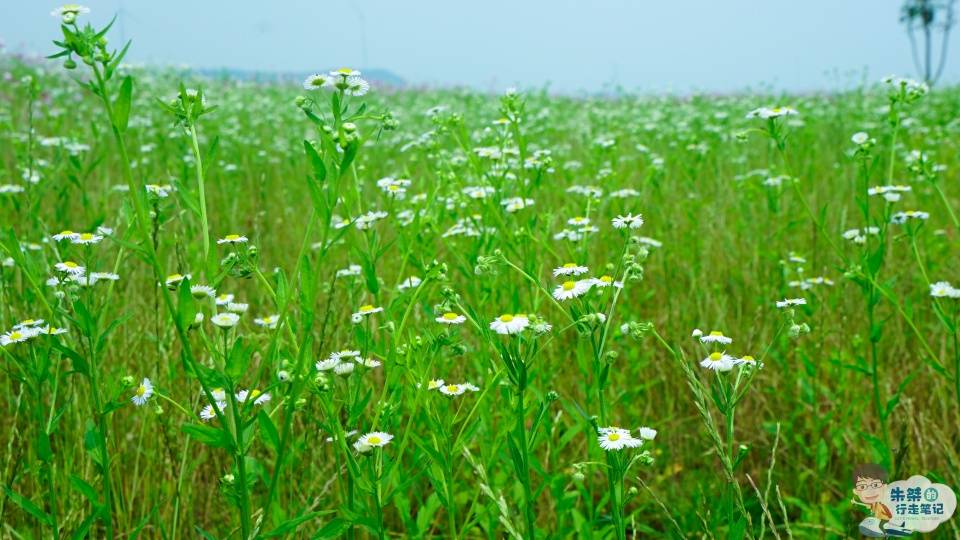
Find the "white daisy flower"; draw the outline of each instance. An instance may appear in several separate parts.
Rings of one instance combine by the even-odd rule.
[[[190,279],[192,275],[188,274],[184,275],[177,273],[170,275],[166,277],[165,281],[165,285],[170,289],[174,289],[185,279]]]
[[[70,230],[64,230],[59,233],[52,235],[52,238],[57,241],[71,240],[80,234]]]
[[[806,301],[805,298],[788,298],[781,301],[776,301],[776,308],[783,308],[800,305],[806,305]]]
[[[745,117],[749,119],[755,118],[766,119],[772,119],[787,116],[791,116],[799,114],[798,111],[790,107],[784,107],[779,106],[775,107],[763,107],[752,110]]]
[[[235,313],[227,312],[215,314],[210,320],[213,324],[217,326],[225,329],[233,327],[237,325],[241,317]]]
[[[355,358],[360,356],[360,352],[357,350],[340,350],[342,351],[330,353],[330,359],[335,359],[339,361],[343,361],[345,359]]]
[[[351,76],[346,79],[345,83],[346,87],[344,91],[346,95],[358,97],[367,94],[370,88],[369,83],[364,79],[358,76]]]
[[[454,325],[458,325],[462,324],[466,321],[466,317],[463,315],[451,312],[447,312],[442,315],[436,318],[436,322],[443,324]]]
[[[441,385],[439,388],[440,393],[450,396],[458,396],[468,391],[472,391],[474,392],[479,391],[479,388],[470,383],[462,383],[460,384],[449,384]]]
[[[199,299],[206,298],[214,298],[216,292],[214,288],[210,286],[206,285],[193,285],[190,287],[190,291],[193,297]]]
[[[201,411],[199,416],[203,421],[208,421],[216,417],[216,413],[213,405],[207,404]],[[228,404],[224,401],[217,401],[215,405],[216,405],[216,409],[222,413],[226,408]]]
[[[555,299],[563,301],[581,296],[587,293],[593,285],[593,281],[589,279],[583,279],[585,280],[573,281],[567,281],[556,287],[552,294]]]
[[[86,271],[85,267],[81,266],[73,261],[64,261],[64,262],[55,263],[54,267],[58,270],[69,274],[78,275],[82,274]]]
[[[218,306],[225,306],[232,302],[235,298],[233,294],[222,294],[217,296],[214,303]]]
[[[7,346],[16,343],[24,342],[38,335],[38,330],[34,328],[26,328],[19,330],[12,330],[4,334],[0,335],[0,346]]]
[[[96,244],[103,240],[104,236],[96,234],[90,233],[80,233],[70,238],[71,243],[75,244],[84,245],[89,245]]]
[[[12,327],[16,330],[21,330],[35,328],[41,326],[45,321],[42,319],[33,320],[35,319],[26,319],[17,324]]]
[[[699,363],[703,367],[711,370],[723,372],[731,370],[734,366],[735,358],[722,352],[713,352]]]
[[[712,331],[706,335],[700,335],[699,338],[702,343],[712,343],[729,344],[733,342],[732,338],[724,336],[722,332],[718,331]]]
[[[560,267],[554,269],[553,272],[554,277],[571,275],[576,276],[581,275],[589,271],[588,267],[578,265],[575,263],[566,263]]]
[[[333,367],[333,371],[338,375],[346,376],[351,374],[354,370],[356,364],[349,362],[342,362],[337,364]]]
[[[633,437],[628,430],[616,427],[608,427],[599,429],[598,441],[601,448],[607,451],[618,451],[627,448],[637,448],[643,444],[643,440]]]
[[[407,289],[414,288],[420,285],[422,281],[419,277],[415,276],[411,276],[399,284],[398,289],[402,291]]]
[[[641,427],[637,428],[639,438],[646,440],[654,440],[658,432],[654,429],[646,426]]]
[[[354,444],[354,448],[358,451],[362,453],[366,452],[374,448],[379,448],[384,446],[391,442],[394,435],[384,432],[375,431],[362,435]]]
[[[234,244],[247,243],[248,241],[248,237],[236,234],[229,234],[222,238],[217,240],[217,245],[228,244]]]
[[[383,311],[383,307],[376,307],[372,305],[368,304],[360,307],[357,312],[353,313],[353,322],[359,322],[364,316],[368,316]]]
[[[131,398],[131,401],[137,406],[141,406],[147,403],[147,402],[152,396],[154,391],[153,386],[149,378],[144,378],[141,383],[137,388],[134,394]]]
[[[254,389],[253,391],[243,390],[236,393],[235,397],[238,403],[244,403],[249,398],[254,399],[254,405],[261,405],[271,400],[271,395],[268,393],[261,393],[261,390]]]
[[[623,288],[623,281],[615,281],[613,277],[608,275],[604,275],[599,278],[595,278],[591,280],[592,284],[597,287],[602,288],[613,286],[617,288]]]
[[[67,328],[61,328],[50,326],[49,325],[39,329],[39,334],[52,335],[59,335],[67,333]]]
[[[740,358],[736,358],[732,361],[734,366],[749,366],[753,367],[758,366],[762,367],[754,357],[750,355],[746,355]]]
[[[940,281],[930,285],[930,296],[937,298],[960,298],[960,289],[954,288],[948,281]]]
[[[279,315],[271,315],[266,317],[260,318],[255,318],[254,322],[256,325],[271,329],[275,329],[279,321]]]
[[[64,24],[74,24],[78,15],[90,13],[90,8],[77,4],[70,4],[66,4],[51,11],[51,16],[61,19]]]
[[[328,89],[333,87],[334,79],[330,76],[323,74],[314,74],[307,77],[303,82],[303,88],[306,90],[311,90]]]
[[[316,369],[319,371],[328,371],[333,369],[340,363],[340,359],[331,357],[322,360],[318,360],[315,364]]]
[[[378,367],[382,365],[380,361],[368,358],[354,357],[354,362],[365,367],[370,368],[374,368]]]
[[[362,271],[362,266],[354,264],[350,264],[347,268],[338,270],[336,273],[337,278],[344,277],[350,277],[357,276],[361,275]]]
[[[617,229],[623,229],[627,228],[632,229],[639,229],[645,223],[641,214],[633,215],[629,213],[624,216],[618,216],[612,220],[613,227]]]
[[[516,334],[521,332],[529,325],[529,321],[527,317],[521,314],[503,314],[492,321],[489,328],[502,335]]]
[[[903,224],[912,219],[921,220],[925,220],[929,219],[929,213],[921,211],[910,210],[908,211],[898,212],[893,215],[891,219],[891,223],[896,224]]]
[[[245,303],[230,302],[226,304],[226,309],[228,312],[235,313],[239,314],[244,313],[248,310],[249,304]]]

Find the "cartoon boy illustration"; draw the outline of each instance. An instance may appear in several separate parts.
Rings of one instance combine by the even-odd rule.
[[[861,464],[855,468],[852,474],[852,480],[854,485],[853,492],[862,502],[858,502],[856,498],[851,499],[851,503],[868,508],[871,514],[859,524],[859,532],[866,537],[896,537],[909,536],[912,532],[901,525],[890,523],[882,524],[894,517],[890,510],[882,501],[887,479],[887,471],[877,464]]]

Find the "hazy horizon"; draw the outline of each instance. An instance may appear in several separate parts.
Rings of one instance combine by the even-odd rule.
[[[93,11],[83,18],[101,25],[118,12],[118,23],[110,35],[116,41],[134,39],[127,62],[161,65],[184,65],[203,70],[229,69],[268,72],[303,72],[343,66],[389,70],[411,85],[460,86],[499,91],[507,87],[547,88],[560,92],[598,91],[615,87],[644,92],[730,92],[760,87],[795,92],[842,89],[891,74],[916,77],[908,40],[899,19],[900,0],[815,0],[793,4],[748,0],[654,3],[623,0],[510,2],[501,0],[466,5],[432,0],[403,3],[380,0],[360,0],[325,6],[302,0],[278,3],[266,9],[252,0],[223,3],[174,0],[161,4],[114,0],[84,1]],[[20,2],[6,6],[7,16],[0,20],[0,39],[11,53],[46,54],[54,49],[49,42],[59,36],[58,22],[48,14],[60,2]],[[942,83],[960,82],[960,46],[951,41]]]

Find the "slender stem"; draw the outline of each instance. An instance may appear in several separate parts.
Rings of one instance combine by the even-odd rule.
[[[524,372],[521,376],[521,382],[518,388],[516,397],[517,403],[515,415],[516,419],[516,437],[521,457],[520,478],[524,493],[524,513],[528,539],[533,540],[536,536],[534,509],[534,498],[530,479],[529,460],[529,452],[525,420],[525,404],[524,400],[526,391],[525,374],[526,367],[521,365],[520,370]]]
[[[203,242],[203,268],[206,269],[206,265],[209,258],[210,241],[208,219],[205,192],[205,183],[202,159],[199,147],[196,126],[190,123],[189,129],[194,157],[195,169],[197,180],[200,205],[201,219]]]

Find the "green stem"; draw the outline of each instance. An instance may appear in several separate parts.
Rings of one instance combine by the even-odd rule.
[[[526,366],[521,366],[521,381],[517,390],[516,418],[516,438],[521,456],[520,471],[520,478],[524,493],[524,512],[527,534],[526,539],[533,540],[536,536],[534,509],[534,498],[530,479],[529,458],[529,452],[525,422],[525,407],[526,375]]]
[[[189,128],[195,164],[195,168],[197,179],[200,204],[201,219],[203,242],[203,267],[205,270],[209,257],[210,241],[208,219],[205,192],[205,184],[203,166],[195,124],[191,124]]]

